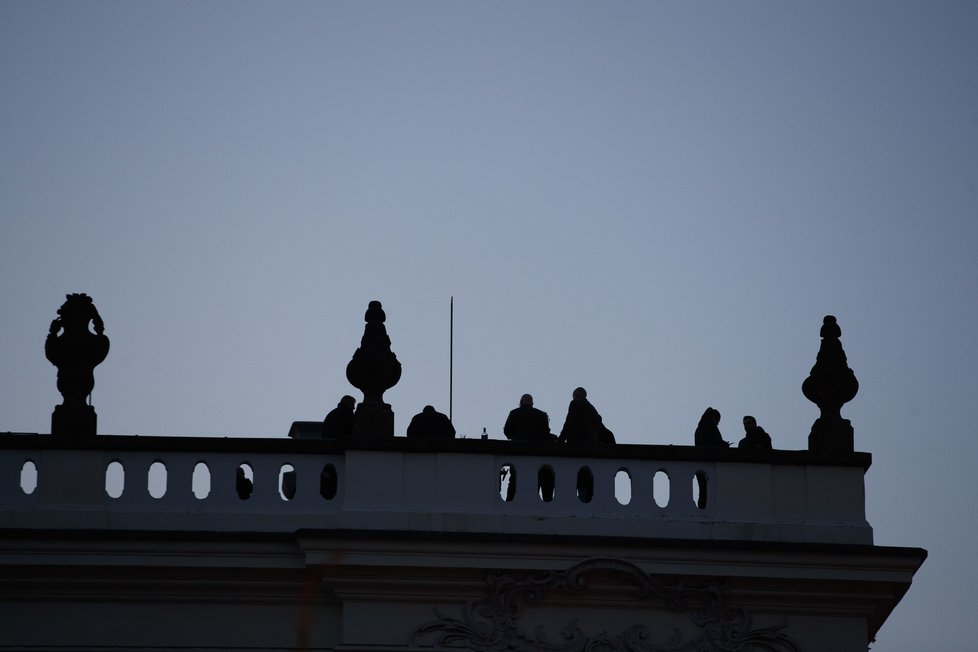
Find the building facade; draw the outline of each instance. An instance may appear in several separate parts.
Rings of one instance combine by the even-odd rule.
[[[922,549],[875,546],[865,515],[864,475],[872,460],[867,453],[712,449],[677,446],[604,445],[364,437],[353,441],[100,436],[79,440],[32,434],[5,434],[0,443],[0,650],[407,650],[865,651],[927,556]]]

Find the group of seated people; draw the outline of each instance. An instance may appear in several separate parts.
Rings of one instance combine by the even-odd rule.
[[[718,427],[721,416],[718,410],[708,407],[701,417],[694,434],[694,445],[700,447],[729,447],[733,444],[723,439]],[[747,449],[772,449],[772,441],[770,435],[761,428],[753,416],[745,415],[742,420],[746,435],[738,442],[738,448]]]
[[[587,391],[582,387],[578,387],[573,392],[564,423],[559,436],[551,434],[548,414],[532,406],[534,401],[530,394],[522,395],[519,406],[510,412],[504,425],[504,434],[510,440],[533,441],[557,441],[577,443],[592,443],[615,444],[615,436],[603,423],[602,417],[587,399]]]
[[[530,394],[525,394],[520,398],[520,406],[510,412],[504,426],[504,433],[510,440],[537,441],[557,441],[591,443],[615,443],[614,435],[603,423],[600,415],[587,398],[586,389],[579,387],[574,390],[563,427],[559,436],[551,434],[548,414],[532,406],[534,401]],[[429,405],[413,417],[405,433],[408,438],[455,438],[456,431],[449,417]],[[327,414],[323,422],[322,437],[328,439],[343,439],[353,436],[356,399],[347,395],[340,400],[337,406]]]
[[[586,391],[580,387],[575,389],[561,433],[559,437],[550,433],[549,418],[545,412],[533,407],[533,397],[527,393],[522,396],[519,407],[511,411],[504,426],[504,433],[509,440],[536,441],[550,441],[557,440],[570,442],[615,443],[614,435],[603,423],[600,415],[586,397]],[[694,445],[704,447],[730,447],[731,443],[723,439],[718,428],[720,412],[709,406],[701,418],[694,435]],[[738,448],[772,449],[771,437],[759,426],[753,416],[743,416],[745,435],[738,443]]]
[[[559,436],[551,433],[548,413],[533,407],[533,396],[523,393],[518,407],[509,412],[503,430],[504,434],[509,440],[524,441],[558,441],[562,442],[612,444],[616,443],[614,435],[603,423],[602,417],[587,399],[587,392],[582,386],[574,390]],[[450,418],[429,405],[411,419],[406,432],[407,438],[455,438],[456,432]],[[354,428],[354,411],[357,401],[351,396],[344,396],[336,407],[326,415],[323,424],[322,437],[330,439],[344,439],[352,436]],[[720,412],[709,406],[703,414],[695,431],[694,444],[701,447],[730,447],[731,443],[723,439],[718,428]],[[742,418],[746,434],[738,443],[739,448],[772,449],[771,438],[757,423],[755,418],[749,415]]]

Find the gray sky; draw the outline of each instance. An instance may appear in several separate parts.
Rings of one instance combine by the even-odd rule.
[[[739,440],[741,415],[754,414],[780,449],[803,449],[817,410],[799,391],[818,353],[821,316],[835,313],[861,391],[842,411],[855,427],[857,448],[875,456],[867,477],[867,510],[878,544],[927,547],[930,557],[872,649],[879,652],[968,649],[978,592],[974,547],[977,443],[968,407],[978,395],[974,331],[978,318],[978,4],[969,2],[493,2],[489,3],[5,2],[0,3],[0,292],[4,307],[0,345],[0,430],[46,432],[59,394],[42,346],[48,325],[68,292],[88,292],[103,316],[113,349],[97,371],[93,397],[102,433],[281,437],[293,420],[320,419],[350,387],[344,369],[360,339],[367,301],[381,299],[404,376],[385,396],[394,408],[398,435],[427,402],[448,412],[449,298],[455,296],[454,419],[460,434],[501,436],[502,422],[523,392],[531,392],[559,431],[572,388],[582,384],[620,442],[687,444],[706,405],[720,409],[725,438]]]

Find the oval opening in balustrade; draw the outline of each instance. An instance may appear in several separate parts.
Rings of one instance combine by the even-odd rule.
[[[700,509],[705,509],[707,505],[708,495],[708,488],[709,480],[707,474],[703,471],[698,471],[694,474],[692,483],[693,497],[694,504]]]
[[[653,477],[653,495],[654,501],[658,507],[663,508],[668,507],[670,496],[670,479],[668,473],[663,470],[658,470]]]
[[[553,500],[555,488],[555,473],[553,469],[550,465],[542,465],[538,472],[538,494],[543,502],[550,502]]]
[[[632,491],[632,479],[627,468],[620,468],[615,475],[615,496],[617,501],[624,506],[630,503]]]
[[[254,476],[251,467],[246,463],[242,463],[236,470],[235,486],[238,497],[242,500],[247,500],[252,495],[254,486]]]
[[[167,487],[167,470],[163,462],[157,460],[150,466],[147,476],[149,494],[155,499],[160,499],[165,495]]]
[[[206,463],[202,461],[195,465],[192,475],[192,490],[195,497],[200,500],[204,499],[209,495],[211,488],[211,476],[210,471]]]
[[[593,474],[588,466],[581,467],[577,475],[577,482],[576,484],[577,496],[582,503],[590,503],[593,497],[594,489],[594,481]]]
[[[36,464],[31,460],[26,460],[22,466],[20,477],[20,486],[25,495],[30,495],[36,490],[38,477]]]
[[[285,464],[280,468],[279,477],[279,494],[282,499],[286,501],[290,501],[294,498],[296,491],[296,481],[297,481],[295,468],[290,464]]]
[[[125,478],[125,473],[124,468],[121,462],[117,460],[114,460],[107,465],[105,479],[105,490],[107,495],[111,498],[116,499],[122,496],[124,490]]]
[[[330,500],[334,499],[337,493],[338,481],[338,476],[334,465],[330,464],[326,464],[321,472],[320,481],[320,495],[326,500]]]
[[[516,470],[514,466],[510,464],[505,464],[500,468],[499,475],[499,492],[501,499],[507,502],[511,502],[515,499],[516,489]]]

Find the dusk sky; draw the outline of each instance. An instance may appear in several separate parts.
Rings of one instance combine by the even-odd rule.
[[[752,413],[781,449],[802,450],[818,410],[799,389],[815,360],[823,315],[836,314],[860,392],[842,411],[855,427],[856,448],[874,455],[866,477],[868,517],[878,545],[924,547],[931,554],[871,649],[876,652],[973,649],[977,584],[978,435],[970,408],[978,402],[978,2],[825,2],[3,2],[0,15],[0,431],[50,432],[51,410],[61,399],[42,343],[67,292],[92,295],[112,344],[92,393],[101,434],[283,438],[294,420],[320,420],[351,387],[344,370],[361,338],[367,302],[380,299],[403,378],[388,393],[398,436],[426,403],[449,412],[449,300],[454,297],[454,423],[463,436],[501,438],[506,415],[528,391],[559,432],[573,388],[581,384],[620,442],[689,445],[703,409],[717,407],[726,440],[741,438],[741,416]]]

